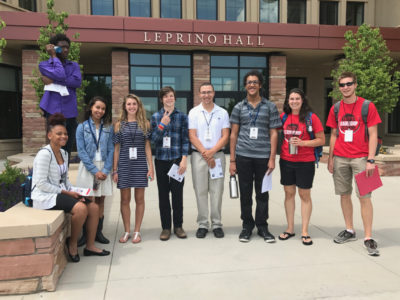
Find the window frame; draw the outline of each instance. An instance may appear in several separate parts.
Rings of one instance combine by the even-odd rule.
[[[292,24],[307,24],[307,0],[287,0],[287,23]],[[303,14],[304,19],[304,23],[290,22],[289,21],[289,3],[293,3],[294,2],[300,2],[304,3],[304,16]]]
[[[196,0],[196,20],[207,20],[214,21],[218,20],[218,0],[213,0],[215,3],[215,19],[201,19],[198,17],[199,11],[199,5],[200,1],[198,0]]]
[[[182,1],[183,0],[179,0],[180,4],[180,14],[179,18],[163,17],[162,16],[162,2],[166,0],[160,0],[160,4],[159,9],[160,9],[159,14],[160,18],[171,19],[182,19],[183,12]]]
[[[353,1],[347,1],[346,4],[346,26],[358,26],[362,25],[365,21],[365,2]],[[362,5],[362,20],[360,24],[348,24],[348,16],[347,14],[349,10],[349,5]],[[353,20],[356,21],[356,18]],[[354,17],[354,16],[355,15],[351,16]],[[354,14],[354,9],[353,12]]]
[[[246,22],[247,20],[246,16],[247,14],[247,0],[240,0],[244,2],[244,19],[242,21],[232,20],[228,20],[227,17],[227,12],[228,6],[227,4],[229,0],[226,0],[225,3],[225,21],[240,22]]]
[[[263,0],[259,0],[259,22],[262,23],[280,23],[280,11],[281,5],[279,0],[275,0],[278,6],[277,9],[277,21],[275,22],[271,22],[261,21],[261,1]]]
[[[134,94],[140,97],[153,97],[157,98],[158,110],[160,110],[162,106],[161,101],[159,101],[158,96],[159,90],[164,86],[163,83],[163,67],[169,68],[171,67],[175,68],[190,69],[191,78],[189,82],[190,82],[190,86],[188,90],[179,90],[174,88],[176,98],[187,98],[187,112],[182,112],[187,114],[193,106],[193,53],[189,51],[170,51],[156,50],[148,51],[141,49],[133,49],[129,51],[128,63],[129,69],[129,92]],[[147,67],[158,67],[160,71],[160,87],[156,90],[138,90],[132,89],[131,66]],[[185,66],[169,65],[163,66],[162,56],[163,54],[186,55],[190,55],[190,66]],[[133,64],[131,60],[131,53],[144,54],[158,54],[160,57],[160,63],[156,65]]]
[[[128,3],[128,7],[129,17],[144,17],[142,16],[132,16],[131,13],[131,1],[136,1],[134,0],[129,0]],[[147,17],[146,15],[146,18],[151,18],[152,16],[152,5],[153,5],[151,0],[147,0],[149,1],[149,11],[150,15]]]
[[[113,4],[112,7],[112,13],[111,15],[107,14],[108,15],[102,15],[105,16],[115,16],[115,0],[111,0]],[[93,14],[93,1],[100,1],[98,0],[90,0],[90,9],[91,15],[96,15],[96,16],[100,14]]]
[[[31,1],[33,4],[34,8],[31,10],[28,9],[22,6],[21,6],[20,2],[23,0],[19,0],[18,2],[18,6],[29,11],[36,12],[37,12],[37,0],[31,0]],[[5,0],[4,2],[6,2]]]
[[[319,3],[320,4],[319,9],[319,24],[322,25],[330,25],[337,26],[339,21],[339,1],[338,1],[320,0]],[[330,3],[334,3],[336,6],[336,17],[335,24],[331,24],[323,23],[321,21],[321,5],[322,3],[326,3],[326,4]]]

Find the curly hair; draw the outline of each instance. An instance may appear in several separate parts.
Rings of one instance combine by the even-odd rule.
[[[299,121],[303,123],[305,123],[305,119],[308,113],[313,111],[312,110],[310,106],[309,106],[307,98],[303,90],[299,88],[293,88],[286,94],[285,103],[284,101],[283,111],[287,114],[293,113],[289,105],[289,98],[292,93],[294,93],[299,94],[302,100],[302,105],[300,109],[299,116]]]
[[[64,34],[58,33],[60,34],[57,34],[51,37],[49,41],[50,44],[57,45],[59,41],[64,41],[68,42],[69,45],[71,45],[71,42],[69,38]]]
[[[47,123],[47,133],[48,133],[56,126],[60,125],[66,127],[66,119],[63,114],[59,113],[55,113],[48,118]]]

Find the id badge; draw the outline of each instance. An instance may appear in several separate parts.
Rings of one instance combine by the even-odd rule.
[[[212,135],[210,130],[208,129],[205,134],[205,140],[207,141],[211,141],[212,139]]]
[[[257,139],[258,137],[258,128],[256,127],[251,127],[250,130],[250,139]]]
[[[344,141],[347,142],[353,142],[353,130],[347,129],[349,130],[345,130],[345,134]]]
[[[312,125],[308,126],[308,132],[312,132],[313,130],[312,126],[310,126]]]
[[[100,151],[96,151],[95,156],[95,161],[102,161],[101,152]]]
[[[135,147],[130,147],[129,150],[129,158],[132,160],[136,160],[137,158],[137,148]]]
[[[167,137],[163,137],[163,148],[170,148],[171,146],[171,138],[166,136]]]

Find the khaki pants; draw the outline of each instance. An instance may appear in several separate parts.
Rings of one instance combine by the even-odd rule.
[[[224,187],[224,183],[225,177],[216,179],[211,179],[207,163],[199,152],[193,152],[191,156],[192,173],[193,185],[197,201],[198,213],[197,221],[199,228],[209,228],[209,220],[208,195],[210,195],[210,209],[211,211],[210,216],[212,227],[213,229],[222,227],[221,218],[221,212],[222,198]],[[225,175],[225,156],[223,152],[217,152],[214,156],[215,159],[221,159],[221,163]]]
[[[335,190],[335,195],[351,195],[352,191],[352,184],[354,175],[364,171],[366,168],[366,157],[356,158],[349,158],[337,156],[334,156],[334,166],[333,175]],[[354,179],[356,192],[358,198],[371,198],[371,193],[365,194],[367,195],[360,196],[356,182]]]

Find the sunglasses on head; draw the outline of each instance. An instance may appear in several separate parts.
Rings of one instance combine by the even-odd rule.
[[[343,87],[347,86],[348,87],[352,86],[355,82],[353,81],[351,82],[343,83],[339,83],[339,87]]]

